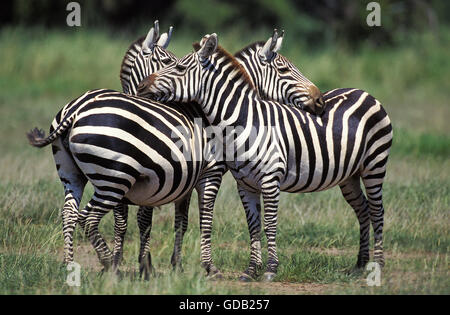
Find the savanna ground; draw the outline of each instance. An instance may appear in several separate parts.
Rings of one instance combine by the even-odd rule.
[[[366,281],[367,271],[362,274],[347,274],[348,270],[355,264],[359,240],[359,227],[353,211],[345,202],[337,188],[325,192],[306,194],[282,194],[279,210],[278,240],[279,271],[274,283],[239,283],[236,278],[247,266],[249,255],[249,237],[244,215],[233,180],[229,174],[225,178],[216,203],[213,237],[213,258],[225,276],[223,281],[209,281],[200,265],[200,242],[196,193],[191,202],[188,232],[185,237],[182,256],[184,272],[173,272],[169,263],[173,244],[173,205],[164,206],[155,212],[152,234],[152,258],[158,274],[148,282],[137,277],[138,233],[135,207],[131,207],[120,279],[109,274],[100,275],[101,267],[89,242],[77,231],[75,241],[75,261],[81,264],[81,286],[77,288],[66,285],[67,270],[62,263],[63,249],[60,209],[63,203],[63,190],[56,173],[50,148],[39,150],[28,146],[25,132],[36,126],[47,129],[56,112],[66,103],[89,89],[98,88],[120,89],[118,74],[121,59],[132,38],[81,29],[68,31],[46,31],[39,29],[6,28],[0,31],[0,178],[0,294],[311,294],[449,294],[450,160],[449,118],[450,64],[448,60],[450,32],[444,29],[437,36],[426,34],[411,38],[410,43],[396,48],[373,49],[364,47],[355,52],[333,47],[314,52],[292,42],[285,41],[282,53],[290,59],[323,91],[338,87],[357,87],[367,91],[379,99],[391,117],[394,129],[394,141],[384,188],[385,221],[384,238],[386,266],[383,270],[380,287],[369,287]],[[271,34],[261,33],[245,39],[232,33],[221,37],[219,32],[219,42],[232,53],[253,41],[266,39]],[[189,52],[191,43],[199,38],[175,33],[170,48],[179,57]],[[113,219],[110,213],[102,221],[101,230],[111,245],[113,231]],[[85,193],[84,204],[93,192],[89,185]]]

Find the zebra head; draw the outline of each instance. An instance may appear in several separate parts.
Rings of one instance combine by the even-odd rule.
[[[175,101],[176,102],[184,102],[198,101],[201,91],[208,94],[209,88],[201,88],[203,79],[207,81],[207,77],[216,71],[214,63],[210,58],[214,53],[218,46],[218,41],[217,36],[214,32],[213,34],[204,36],[199,44],[194,42],[194,47],[195,51],[178,60],[175,64],[150,75],[139,84],[138,91],[138,95],[158,101],[165,102]],[[237,66],[242,68],[237,61],[236,62]],[[209,81],[209,85],[215,84]],[[248,76],[244,69],[243,72]],[[248,80],[251,85],[251,79]]]
[[[120,76],[123,92],[127,94],[136,95],[138,85],[144,78],[153,73],[176,62],[177,60],[176,56],[166,49],[169,44],[171,38],[173,27],[171,26],[168,32],[159,35],[159,22],[155,21],[153,26],[145,37],[141,37],[130,45],[123,59],[120,72]]]
[[[273,35],[264,43],[258,42],[248,46],[235,54],[236,59],[245,67],[258,90],[259,95],[264,99],[271,100],[301,108],[310,112],[317,114],[321,114],[324,109],[324,102],[320,90],[298,70],[298,68],[285,57],[278,53],[283,41],[284,31],[279,34],[275,28]]]

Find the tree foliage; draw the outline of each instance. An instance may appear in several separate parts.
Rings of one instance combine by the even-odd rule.
[[[373,44],[386,43],[393,44],[409,33],[431,29],[435,31],[443,24],[450,20],[450,2],[435,0],[377,0],[381,8],[381,27],[369,27],[365,21],[369,12],[366,5],[372,1],[335,0],[296,1],[292,0],[166,0],[162,1],[114,0],[79,0],[82,10],[82,26],[100,27],[128,32],[140,25],[147,25],[155,19],[166,20],[177,27],[199,33],[228,31],[232,30],[248,32],[270,29],[274,27],[286,29],[292,38],[302,40],[314,46],[326,42],[341,42],[351,46],[367,41]],[[47,27],[66,27],[65,21],[67,13],[66,6],[70,1],[36,0],[7,0],[2,2],[2,9],[0,13],[0,25],[37,25]]]

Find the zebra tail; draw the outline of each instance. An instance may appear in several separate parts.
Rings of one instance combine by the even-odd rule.
[[[69,117],[57,126],[59,127],[52,131],[48,137],[45,137],[45,132],[41,129],[35,128],[26,134],[30,144],[35,147],[41,148],[46,146],[53,142],[65,132],[71,126],[73,121],[73,117]]]

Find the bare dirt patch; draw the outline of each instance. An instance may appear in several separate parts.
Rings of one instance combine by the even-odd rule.
[[[272,282],[270,283],[258,282],[252,282],[248,283],[237,281],[225,280],[221,280],[217,282],[240,291],[254,291],[255,289],[260,291],[264,294],[273,295],[288,295],[311,294],[322,294],[336,285],[325,284],[307,283]]]
[[[385,258],[394,260],[401,259],[399,260],[406,259],[411,259],[426,258],[432,256],[436,256],[436,253],[429,252],[423,251],[411,251],[407,252],[393,251],[386,251],[385,249],[384,254]],[[333,256],[348,256],[355,255],[355,258],[358,253],[358,249],[343,249],[331,247],[332,248],[319,248],[313,247],[308,249],[309,251],[323,254]],[[373,252],[370,250],[371,257],[373,256]]]

